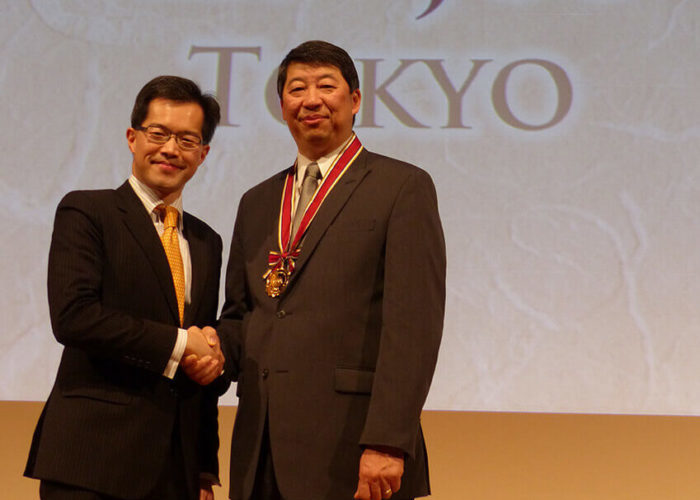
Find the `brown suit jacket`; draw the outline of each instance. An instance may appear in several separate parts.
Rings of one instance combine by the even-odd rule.
[[[180,440],[191,493],[197,496],[200,471],[218,475],[217,394],[194,383],[179,372],[173,381],[162,375],[173,348],[179,322],[176,299],[171,274],[160,239],[147,212],[127,182],[116,190],[70,192],[58,205],[49,256],[48,293],[53,334],[64,347],[56,380],[36,428],[25,472],[27,476],[69,484],[122,498],[143,497],[155,486],[173,439]],[[221,261],[221,238],[203,222],[185,212],[182,226],[190,248],[192,264],[191,304],[185,310],[185,325],[211,325],[215,321]],[[179,423],[179,435],[172,435],[176,419]]]
[[[398,499],[429,494],[427,459],[419,418],[432,379],[442,331],[445,295],[445,248],[434,186],[426,171],[394,159],[363,151],[327,197],[307,232],[296,269],[285,292],[276,300],[267,296],[262,276],[267,267],[268,251],[277,249],[277,224],[285,170],[248,191],[241,200],[233,235],[226,279],[226,299],[219,327],[227,352],[227,373],[238,377],[239,404],[232,443],[230,498],[245,500],[251,493],[265,419],[268,414],[271,446],[278,485],[285,500],[352,498],[357,484],[359,458],[365,445],[383,445],[398,448],[406,453],[405,473]]]

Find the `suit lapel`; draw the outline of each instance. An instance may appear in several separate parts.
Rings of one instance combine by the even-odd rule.
[[[142,249],[146,259],[152,267],[169,305],[175,323],[179,325],[179,314],[172,276],[163,247],[150,217],[140,200],[127,181],[116,190],[118,208],[123,214],[123,223]]]
[[[364,149],[344,174],[328,195],[319,209],[306,234],[299,257],[295,264],[295,269],[290,279],[291,286],[310,257],[330,225],[347,202],[354,191],[364,177],[369,171],[367,167],[367,153]]]

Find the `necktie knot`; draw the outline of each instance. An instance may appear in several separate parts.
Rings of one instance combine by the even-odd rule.
[[[321,174],[319,166],[316,162],[312,162],[307,166],[304,179],[304,183],[306,183],[308,179],[312,179],[315,184],[321,179]]]
[[[160,211],[162,220],[165,228],[177,228],[177,226],[179,215],[179,211],[175,207],[168,205],[160,205],[156,208]]]
[[[307,166],[301,187],[299,201],[297,207],[297,213],[301,212],[303,214],[317,188],[318,183],[322,176],[319,166],[316,162],[312,162]]]

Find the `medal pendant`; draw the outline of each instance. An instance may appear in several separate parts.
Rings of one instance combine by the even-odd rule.
[[[290,275],[289,271],[283,265],[271,270],[266,277],[266,292],[270,297],[275,298],[279,296],[285,289],[288,283]]]

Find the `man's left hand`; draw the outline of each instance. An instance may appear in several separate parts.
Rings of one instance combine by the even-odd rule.
[[[404,469],[403,451],[383,447],[365,448],[360,460],[358,487],[353,497],[357,500],[378,500],[391,498],[392,494],[399,490]]]

